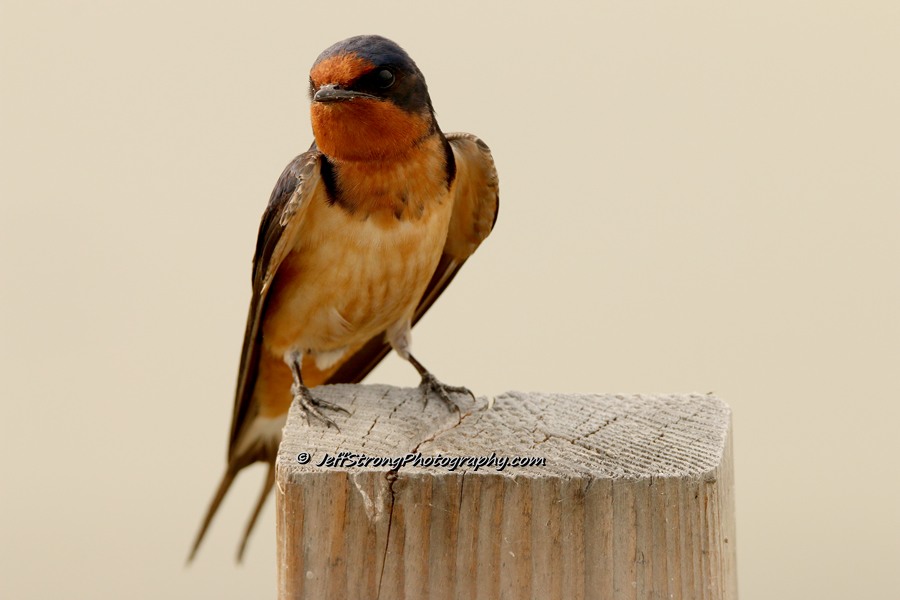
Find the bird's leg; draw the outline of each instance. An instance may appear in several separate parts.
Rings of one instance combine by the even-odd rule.
[[[407,318],[396,323],[386,330],[387,338],[393,349],[404,359],[408,361],[416,368],[422,379],[419,387],[422,391],[426,405],[428,401],[428,392],[433,391],[450,407],[460,410],[458,405],[451,398],[449,393],[468,394],[475,400],[474,394],[467,388],[460,386],[450,386],[441,382],[420,363],[409,351],[411,344],[411,321]]]
[[[427,405],[429,391],[433,391],[450,407],[456,408],[458,412],[461,408],[450,397],[449,393],[468,394],[475,402],[475,396],[468,388],[461,386],[452,386],[442,383],[417,360],[408,351],[406,358],[416,369],[421,376],[420,388],[423,392],[426,404]]]
[[[349,411],[335,404],[324,401],[313,397],[310,391],[303,382],[301,372],[302,354],[295,353],[291,355],[288,362],[293,375],[294,382],[291,387],[291,392],[294,400],[298,402],[303,410],[307,421],[307,425],[310,426],[310,416],[312,415],[323,421],[326,425],[334,427],[340,431],[337,425],[331,420],[323,415],[318,409],[323,408],[338,411],[342,411],[348,415],[350,415]]]

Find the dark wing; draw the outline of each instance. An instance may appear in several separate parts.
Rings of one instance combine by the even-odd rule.
[[[412,325],[416,324],[449,284],[464,263],[491,231],[496,221],[499,207],[499,184],[496,169],[488,146],[474,135],[463,133],[453,133],[445,135],[454,153],[456,165],[456,193],[453,213],[448,231],[448,236],[438,265],[417,307],[412,320]],[[328,379],[327,383],[359,383],[391,351],[384,335],[379,334],[371,339],[351,357]]]
[[[270,470],[259,501],[247,527],[239,552],[239,561],[250,532],[274,480],[274,461],[278,449],[260,445],[252,447],[237,456],[236,449],[241,438],[258,411],[258,407],[251,403],[259,359],[261,329],[260,323],[267,292],[277,269],[294,244],[307,200],[320,182],[320,154],[313,145],[309,151],[296,157],[284,170],[271,195],[260,225],[252,272],[252,294],[239,368],[234,409],[229,445],[227,468],[202,524],[188,560],[192,560],[217,509],[238,472],[258,460],[270,463]]]
[[[252,280],[252,296],[248,316],[239,369],[229,447],[229,461],[234,459],[233,454],[242,432],[255,415],[249,413],[256,410],[251,404],[260,350],[260,324],[266,295],[275,273],[295,241],[292,233],[297,230],[302,214],[295,218],[319,181],[319,165],[322,154],[315,149],[298,156],[286,167],[273,190],[261,221],[253,263]]]

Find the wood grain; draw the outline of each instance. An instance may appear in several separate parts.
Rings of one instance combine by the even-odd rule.
[[[419,390],[376,385],[341,385],[314,388],[317,396],[346,407],[351,415],[332,414],[341,432],[307,422],[295,406],[291,408],[277,462],[278,594],[281,599],[317,598],[462,599],[736,598],[735,534],[730,409],[713,395],[572,395],[511,392],[499,396],[491,409],[458,395],[462,413],[451,411],[433,397],[426,405]],[[341,451],[385,459],[420,453],[424,457],[533,457],[545,459],[545,465],[498,468],[461,465],[456,470],[432,466],[315,466],[327,454],[337,456]],[[297,461],[302,451],[312,455],[308,465]]]

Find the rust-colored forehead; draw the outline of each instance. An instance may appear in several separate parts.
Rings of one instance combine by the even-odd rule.
[[[341,53],[321,60],[311,69],[310,76],[316,87],[327,84],[347,85],[373,69],[376,65],[354,53]]]

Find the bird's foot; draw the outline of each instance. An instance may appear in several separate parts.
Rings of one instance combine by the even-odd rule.
[[[438,395],[448,407],[454,408],[460,412],[460,406],[450,398],[450,393],[461,394],[468,394],[475,402],[475,396],[468,388],[461,386],[452,386],[442,383],[432,374],[426,371],[422,375],[422,379],[419,388],[422,390],[426,406],[427,406],[430,391]]]
[[[311,426],[311,415],[322,421],[328,426],[340,430],[335,423],[320,412],[320,408],[343,412],[350,416],[350,412],[338,405],[322,400],[314,398],[309,389],[304,385],[296,383],[292,385],[291,390],[293,397],[300,405],[304,412],[307,421],[307,425]]]

